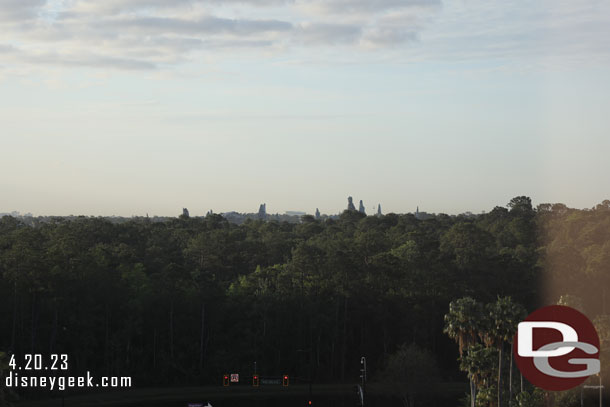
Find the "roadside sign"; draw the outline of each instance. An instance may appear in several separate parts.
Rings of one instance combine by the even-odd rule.
[[[281,385],[282,383],[282,379],[280,378],[261,378],[261,384],[266,385]]]
[[[239,381],[239,374],[232,374],[231,373],[230,378],[231,383],[238,383]]]

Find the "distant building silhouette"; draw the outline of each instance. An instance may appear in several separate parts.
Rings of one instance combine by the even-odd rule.
[[[188,218],[190,217],[189,212],[187,208],[183,208],[183,212],[182,215],[184,218]]]
[[[357,210],[356,209],[353,203],[353,199],[350,195],[348,198],[348,205],[347,210],[353,211]]]
[[[359,207],[358,211],[361,213],[366,214],[364,204],[363,206],[363,202],[361,199],[359,202]]]
[[[415,214],[414,214],[416,219],[420,220],[424,220],[429,218],[433,215],[431,215],[424,211],[419,212],[419,207],[417,206]]]
[[[315,215],[315,219],[320,219],[321,215],[319,210],[320,209],[316,208]]]
[[[382,216],[382,213],[381,206],[382,205],[378,204],[377,212],[377,216]]]
[[[264,203],[260,205],[258,213],[258,218],[261,219],[266,219],[267,215],[266,208],[266,203]]]

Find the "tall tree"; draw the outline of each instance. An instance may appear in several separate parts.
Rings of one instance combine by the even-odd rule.
[[[453,301],[449,304],[449,312],[444,316],[445,322],[444,333],[457,342],[460,356],[462,359],[465,349],[473,346],[476,342],[479,331],[482,318],[482,305],[469,296]],[[470,387],[471,395],[471,406],[474,407],[476,398],[476,384],[474,371],[469,370]]]

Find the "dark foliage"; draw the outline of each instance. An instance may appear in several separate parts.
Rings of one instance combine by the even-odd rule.
[[[204,218],[183,217],[155,223],[142,218],[117,224],[101,218],[56,219],[30,227],[9,216],[0,219],[0,350],[16,353],[69,353],[71,369],[78,373],[87,369],[97,374],[132,375],[136,385],[217,383],[222,374],[235,371],[251,375],[255,360],[262,375],[288,374],[302,378],[314,377],[317,383],[357,379],[360,356],[366,355],[372,373],[382,370],[384,361],[404,343],[416,343],[435,355],[445,378],[461,377],[456,360],[456,345],[443,334],[443,317],[451,300],[468,296],[487,303],[506,295],[529,308],[536,305],[539,247],[536,224],[542,216],[532,209],[528,198],[521,197],[511,200],[510,209],[497,208],[485,215],[452,217],[440,214],[421,220],[411,215],[368,216],[347,211],[336,219],[318,220],[307,216],[300,224],[250,220],[238,226],[213,213]]]

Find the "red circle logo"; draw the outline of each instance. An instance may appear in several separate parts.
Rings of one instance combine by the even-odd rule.
[[[584,314],[570,307],[555,305],[541,308],[530,314],[524,321],[520,323],[514,339],[513,350],[517,365],[525,378],[534,385],[543,389],[553,391],[561,391],[573,388],[581,384],[591,375],[600,372],[599,351],[600,347],[599,338],[593,324]]]

